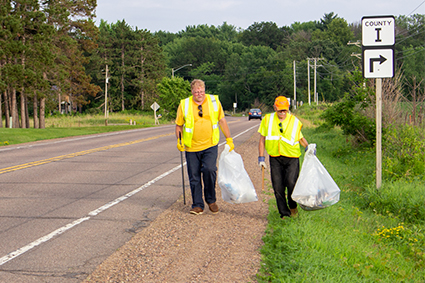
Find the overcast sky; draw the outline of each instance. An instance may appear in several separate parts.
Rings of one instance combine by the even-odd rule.
[[[184,30],[186,26],[203,24],[219,26],[225,22],[238,28],[246,29],[255,22],[275,22],[279,27],[288,26],[295,22],[319,21],[326,14],[333,12],[350,23],[359,22],[363,16],[392,15],[397,16],[415,14],[425,14],[425,0],[299,0],[175,0],[97,0],[96,19],[97,26],[102,18],[111,24],[124,19],[132,28],[146,29],[152,32],[160,30],[174,33]]]

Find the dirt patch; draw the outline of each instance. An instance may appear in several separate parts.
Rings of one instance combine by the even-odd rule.
[[[263,243],[262,239],[267,223],[269,193],[262,192],[262,180],[261,171],[257,164],[259,134],[257,132],[246,142],[235,149],[243,158],[245,168],[251,178],[258,195],[258,201],[244,204],[230,204],[222,200],[220,189],[217,185],[217,203],[220,209],[220,213],[213,215],[207,208],[203,215],[193,215],[189,214],[191,203],[190,191],[186,196],[187,204],[183,205],[183,196],[168,209],[159,216],[149,227],[145,228],[99,266],[84,282],[257,282],[256,275],[260,267],[260,249]],[[265,191],[270,191],[269,173],[265,172]]]

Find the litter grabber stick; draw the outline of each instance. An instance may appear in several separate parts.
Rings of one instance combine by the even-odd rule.
[[[182,177],[182,183],[183,191],[184,205],[186,205],[185,192],[184,174],[183,161],[183,153],[184,152],[180,151],[181,157],[181,161]],[[179,141],[180,145],[182,145],[181,132],[179,132]]]
[[[265,172],[264,166],[261,166],[262,170],[262,191],[264,191],[264,170]]]

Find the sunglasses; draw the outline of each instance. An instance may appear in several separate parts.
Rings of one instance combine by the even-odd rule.
[[[279,125],[280,129],[279,129],[282,134],[283,132],[282,123],[281,122],[277,125]]]
[[[201,118],[203,115],[202,109],[202,105],[199,105],[198,108],[199,111],[198,114]]]
[[[288,112],[288,110],[277,110],[278,113],[284,113]]]

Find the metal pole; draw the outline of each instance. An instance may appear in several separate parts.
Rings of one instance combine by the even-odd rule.
[[[107,106],[108,102],[107,92],[108,80],[108,66],[106,63],[106,67],[105,82],[105,119],[107,119],[108,115],[108,110]]]
[[[192,66],[192,64],[187,64],[185,65],[184,65],[176,69],[173,68],[172,71],[172,78],[174,78],[174,72],[175,72],[183,68],[188,66]]]
[[[382,141],[382,79],[377,77],[376,82],[376,186],[378,189],[381,187],[382,179],[382,155],[381,157]]]
[[[181,150],[180,154],[181,152],[181,160],[182,176],[182,183],[183,191],[184,205],[186,205],[185,190],[184,175],[183,158],[183,153]],[[182,145],[181,134],[181,132],[179,132],[179,141],[180,145]]]

